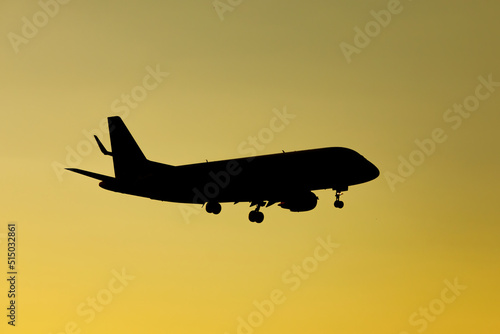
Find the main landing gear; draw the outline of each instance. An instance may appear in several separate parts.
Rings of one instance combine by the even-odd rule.
[[[252,206],[256,205],[256,209],[251,211],[249,214],[249,220],[252,222],[261,223],[264,219],[264,215],[263,213],[259,211],[261,207],[265,205],[267,203],[263,202],[252,202],[250,206]],[[211,213],[216,215],[220,213],[221,211],[221,205],[219,202],[211,201],[206,203],[205,208],[208,213]],[[275,202],[269,202],[267,206],[271,205],[271,204]]]
[[[216,214],[216,215],[220,213],[222,208],[221,207],[220,203],[216,202],[208,202],[205,208],[208,213],[211,213]]]
[[[265,204],[264,202],[252,202],[250,206],[257,205],[256,209],[251,211],[249,214],[249,219],[251,222],[260,223],[264,220],[264,215],[263,213],[259,211],[261,206]]]
[[[343,194],[337,190],[335,195],[336,201],[335,199],[334,205],[335,207],[341,209],[339,208],[343,208],[344,204],[344,202],[340,200],[340,196]]]

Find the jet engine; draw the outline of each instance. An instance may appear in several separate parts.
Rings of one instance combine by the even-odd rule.
[[[299,194],[288,199],[278,204],[281,208],[288,209],[293,212],[299,212],[312,210],[316,207],[318,198],[313,192],[309,191],[309,192]]]

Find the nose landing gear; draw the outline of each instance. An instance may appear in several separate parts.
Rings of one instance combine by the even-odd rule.
[[[343,194],[337,190],[335,195],[336,201],[335,199],[334,205],[336,208],[340,208],[339,209],[344,207],[344,202],[340,200],[340,196]]]

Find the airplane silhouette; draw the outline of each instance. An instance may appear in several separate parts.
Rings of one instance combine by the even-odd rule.
[[[249,215],[249,221],[260,223],[265,219],[260,207],[268,207],[276,203],[282,208],[295,212],[308,211],[316,208],[318,197],[311,191],[322,189],[331,189],[335,191],[335,207],[341,208],[345,205],[340,199],[340,195],[350,186],[370,181],[378,177],[380,173],[376,166],[353,150],[341,147],[332,147],[241,158],[176,166],[151,161],[146,158],[120,117],[115,116],[107,118],[110,132],[111,152],[106,149],[97,136],[94,136],[102,153],[113,158],[115,177],[108,176],[75,168],[66,169],[101,181],[98,185],[106,190],[170,202],[203,204],[208,213],[219,214],[221,210],[221,203],[230,202],[250,202],[250,207],[257,206]]]

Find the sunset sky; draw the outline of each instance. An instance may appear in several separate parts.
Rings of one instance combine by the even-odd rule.
[[[218,1],[108,1],[3,1],[0,50],[1,88],[0,258],[3,262],[0,305],[3,311],[1,333],[212,333],[216,334],[325,333],[351,334],[499,333],[500,219],[498,202],[500,158],[500,64],[499,21],[500,3],[493,1],[347,1],[222,0]],[[200,206],[163,202],[110,192],[98,187],[99,181],[65,171],[63,167],[75,167],[113,176],[112,159],[102,155],[92,137],[96,133],[109,150],[106,117],[120,115],[148,159],[175,165],[242,157],[253,150],[259,154],[338,146],[354,149],[380,168],[381,176],[372,182],[351,187],[342,197],[346,207],[335,209],[333,190],[316,191],[320,202],[314,211],[293,213],[276,205],[263,209],[266,218],[262,224],[248,222],[249,203],[223,204],[220,215],[207,214]],[[16,327],[7,324],[7,225],[17,223],[17,266]],[[280,130],[263,139],[278,115],[287,115]],[[258,138],[254,147],[249,138]]]

